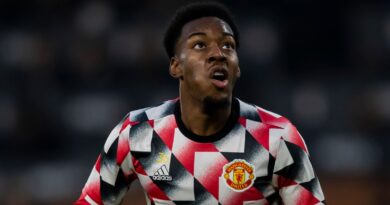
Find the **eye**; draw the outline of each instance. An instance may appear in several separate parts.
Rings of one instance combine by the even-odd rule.
[[[196,49],[202,49],[206,47],[206,44],[202,42],[198,42],[194,44],[193,48]]]
[[[234,43],[228,42],[227,42],[223,44],[222,48],[225,49],[230,49],[234,50],[235,48],[235,47]]]

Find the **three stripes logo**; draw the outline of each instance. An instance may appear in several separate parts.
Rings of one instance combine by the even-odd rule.
[[[172,176],[170,176],[167,169],[165,165],[163,165],[154,173],[153,180],[160,181],[172,181]]]

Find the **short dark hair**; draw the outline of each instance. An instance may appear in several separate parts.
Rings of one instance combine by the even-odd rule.
[[[236,49],[239,45],[239,36],[238,29],[235,23],[232,15],[227,7],[219,3],[215,2],[195,2],[197,3],[192,3],[178,9],[170,22],[165,33],[163,41],[165,49],[169,58],[173,57],[175,52],[175,47],[179,37],[180,37],[183,26],[187,23],[193,20],[204,17],[215,17],[219,18],[224,21],[229,25],[233,32],[234,38],[236,42]]]

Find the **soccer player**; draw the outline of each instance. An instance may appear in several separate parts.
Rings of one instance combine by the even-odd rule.
[[[109,136],[84,188],[76,204],[120,204],[132,181],[138,179],[145,192],[148,204],[165,205],[170,204],[239,205],[272,204],[301,205],[324,204],[324,197],[318,179],[315,174],[309,159],[308,150],[301,136],[295,127],[284,117],[254,105],[246,103],[232,96],[233,87],[241,72],[237,55],[237,49],[239,45],[239,33],[231,16],[224,6],[213,3],[197,3],[185,6],[177,11],[166,32],[164,40],[165,48],[170,59],[170,74],[179,81],[179,98],[165,102],[160,105],[132,111],[115,127]]]

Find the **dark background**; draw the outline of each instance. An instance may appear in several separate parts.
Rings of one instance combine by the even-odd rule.
[[[128,1],[79,1],[65,0],[59,1],[43,0],[39,1],[2,0],[0,6],[0,204],[12,205],[37,204],[70,204],[77,199],[109,132],[129,110],[160,104],[161,101],[178,97],[178,82],[168,75],[168,60],[162,47],[162,36],[167,22],[176,8],[187,1]],[[390,138],[389,134],[390,122],[390,1],[312,1],[307,0],[275,1],[223,1],[232,9],[241,32],[241,46],[239,53],[242,76],[237,85],[235,93],[242,100],[253,103],[287,117],[296,125],[305,139],[329,204],[356,205],[389,204]],[[136,183],[124,204],[140,204],[144,197]]]

